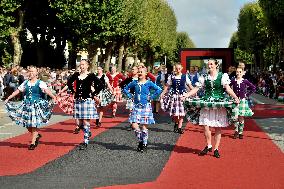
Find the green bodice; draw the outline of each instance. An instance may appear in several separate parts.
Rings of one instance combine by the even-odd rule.
[[[215,99],[223,99],[224,97],[224,90],[223,86],[221,82],[223,74],[224,73],[219,72],[217,77],[216,80],[210,80],[207,75],[205,78],[205,94],[203,98],[206,99],[212,98]]]

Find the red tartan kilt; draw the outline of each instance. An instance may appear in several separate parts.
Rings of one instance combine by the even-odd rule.
[[[70,94],[66,93],[61,93],[57,98],[57,102],[59,107],[61,108],[64,113],[73,115],[74,111],[74,96]]]
[[[117,102],[122,102],[123,101],[122,98],[121,88],[118,86],[113,89],[113,94],[115,97],[114,101]]]

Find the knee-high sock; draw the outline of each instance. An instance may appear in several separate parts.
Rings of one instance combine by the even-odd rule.
[[[239,130],[238,128],[239,132],[238,130],[239,134],[243,134],[244,126],[244,122],[239,122]]]
[[[89,143],[90,131],[90,126],[91,125],[88,124],[84,125],[83,131],[84,133],[84,143],[88,144]]]
[[[117,103],[115,103],[114,105],[113,103],[112,110],[113,115],[115,115],[117,110]]]
[[[239,132],[239,122],[238,121],[234,123],[236,133],[237,132]]]
[[[144,129],[146,130],[142,130],[141,136],[142,134],[142,140],[144,145],[147,145],[148,137],[148,129]]]
[[[140,143],[142,140],[142,134],[140,129],[135,129],[134,131],[137,138]]]

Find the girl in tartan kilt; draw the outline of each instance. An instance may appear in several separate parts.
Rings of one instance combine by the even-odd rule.
[[[135,134],[138,139],[139,142],[137,150],[141,152],[146,151],[147,147],[148,137],[148,132],[147,125],[156,123],[155,122],[153,116],[153,114],[151,104],[151,100],[153,99],[161,93],[161,88],[156,85],[151,81],[147,80],[146,77],[147,72],[146,68],[141,68],[138,73],[139,79],[139,81],[135,80],[128,84],[123,90],[126,95],[130,99],[134,97],[134,105],[129,117],[129,121],[134,129]],[[134,89],[134,95],[130,93],[129,89],[130,90],[131,90]],[[151,94],[150,95],[150,90],[154,90],[155,92]]]
[[[133,66],[131,70],[131,74],[124,80],[118,85],[123,89],[130,83],[133,81],[138,80],[138,68],[137,66]],[[127,109],[131,112],[133,108],[134,102],[133,104],[133,99],[127,99],[126,102],[126,109]],[[134,89],[132,89],[131,88],[130,93],[134,94]],[[122,91],[123,93],[123,90]]]
[[[250,82],[246,79],[243,79],[244,71],[241,67],[238,67],[236,71],[236,78],[232,79],[231,81],[231,85],[233,90],[240,100],[239,107],[239,113],[238,111],[239,117],[237,122],[235,122],[235,128],[234,139],[238,138],[243,139],[244,119],[244,117],[251,116],[253,115],[253,111],[250,109],[248,101],[249,96],[256,91],[256,87]]]
[[[80,67],[81,73],[77,72],[72,75],[67,82],[68,89],[74,94],[74,118],[78,120],[80,126],[82,125],[83,130],[84,134],[84,142],[80,144],[80,150],[86,149],[89,142],[89,139],[91,135],[90,128],[90,119],[99,119],[98,115],[96,105],[99,101],[98,97],[96,97],[103,88],[102,82],[96,77],[94,73],[89,73],[90,65],[89,60],[82,59],[80,63]],[[73,84],[76,80],[76,89],[74,90]]]
[[[101,126],[101,123],[103,115],[104,107],[105,107],[113,102],[115,97],[113,95],[113,90],[110,84],[109,85],[109,80],[107,76],[103,73],[103,71],[102,67],[99,66],[97,69],[98,73],[97,76],[103,84],[103,90],[101,90],[98,96],[100,100],[100,102],[98,106],[99,115],[99,119],[96,119],[96,126],[99,127]]]
[[[182,68],[183,68],[181,64],[176,64],[175,67],[175,74],[168,78],[168,80],[161,95],[161,107],[164,111],[169,112],[172,119],[175,123],[174,128],[174,132],[181,134],[183,134],[182,125],[184,116],[186,115],[185,111],[182,98],[183,96],[186,92],[186,86],[187,86],[191,89],[193,88],[191,84],[191,82],[189,78],[186,74],[182,74]]]
[[[116,117],[117,105],[118,102],[122,102],[122,96],[121,89],[119,85],[119,82],[125,79],[125,78],[122,73],[117,72],[116,70],[116,66],[112,66],[111,71],[110,73],[107,73],[107,76],[109,80],[109,82],[113,89],[113,94],[115,97],[115,98],[112,104],[112,117]]]
[[[226,106],[230,104],[234,106],[239,103],[239,99],[229,85],[230,81],[228,74],[224,73],[224,74],[218,71],[219,65],[216,59],[209,59],[208,63],[209,73],[204,76],[199,77],[198,81],[195,88],[185,95],[185,98],[196,94],[200,88],[204,87],[205,91],[205,95],[200,99],[194,99],[189,102],[193,102],[188,109],[191,107],[196,108],[196,113],[189,114],[189,120],[203,126],[204,128],[204,133],[207,145],[199,154],[201,156],[206,155],[207,153],[212,151],[212,138],[211,134],[210,127],[215,129],[215,136],[214,157],[220,158],[219,150],[218,149],[220,144],[221,138],[221,128],[229,126],[229,116],[227,112],[227,108],[232,109]],[[228,99],[224,98],[224,93],[225,91],[232,97],[234,98],[235,102],[232,102]],[[185,102],[185,106],[187,107],[187,102]]]
[[[47,123],[51,116],[51,112],[53,108],[53,103],[49,102],[44,99],[44,93],[50,96],[55,101],[56,98],[47,87],[46,83],[38,79],[38,72],[36,67],[30,67],[29,72],[29,79],[25,81],[19,86],[17,90],[10,95],[5,101],[6,109],[8,112],[9,116],[16,124],[21,125],[27,128],[30,133],[31,133],[32,137],[31,143],[28,149],[33,150],[38,146],[39,140],[42,136],[38,132],[38,128],[42,126]],[[21,92],[25,93],[24,94],[24,100],[19,104],[13,104],[7,102]]]

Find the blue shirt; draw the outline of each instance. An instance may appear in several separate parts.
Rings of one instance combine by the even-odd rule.
[[[137,104],[145,104],[149,103],[149,101],[157,97],[162,91],[162,89],[156,85],[151,81],[148,80],[144,83],[140,83],[139,81],[135,80],[134,80],[126,86],[123,90],[123,91],[127,96],[129,98],[133,98],[133,93],[132,95],[129,91],[130,89],[134,89],[134,103]],[[150,94],[150,90],[155,92],[151,92]]]

